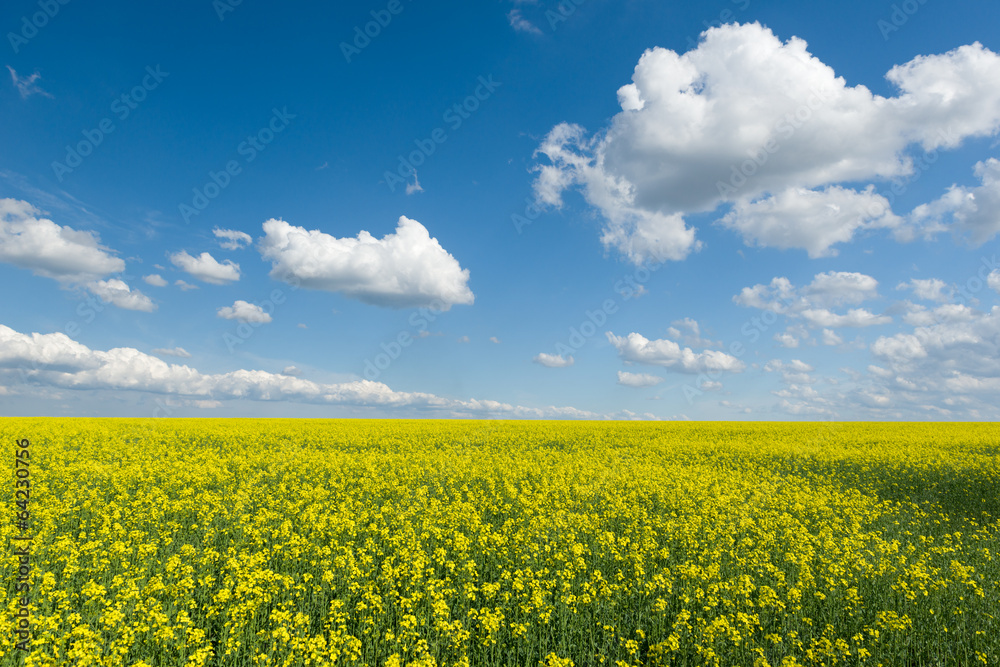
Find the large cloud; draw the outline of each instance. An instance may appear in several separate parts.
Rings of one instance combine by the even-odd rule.
[[[307,288],[337,292],[370,304],[397,308],[429,306],[445,311],[455,304],[471,305],[475,298],[468,286],[469,272],[431,236],[421,223],[402,216],[395,232],[378,240],[366,231],[361,231],[356,238],[337,238],[317,230],[307,230],[277,219],[268,220],[263,226],[265,234],[259,245],[262,256],[272,262],[271,277]]]
[[[133,348],[116,348],[105,351],[92,350],[61,333],[26,335],[0,324],[0,387],[17,377],[18,368],[22,379],[37,385],[77,390],[102,390],[148,392],[190,400],[230,400],[285,401],[330,405],[343,405],[380,408],[392,411],[415,411],[449,417],[479,417],[597,419],[656,418],[651,415],[637,415],[628,411],[607,415],[570,407],[533,408],[494,401],[474,399],[464,400],[446,398],[423,392],[398,392],[379,382],[362,380],[332,384],[317,383],[282,373],[271,373],[259,370],[237,370],[225,373],[205,374],[187,365],[171,364]],[[178,354],[178,349],[159,352]]]
[[[0,324],[0,367],[12,368],[20,366],[30,366],[36,369],[63,370],[72,372],[99,366],[100,362],[95,359],[91,350],[62,333],[44,334],[34,333],[28,336]]]
[[[125,264],[122,259],[112,256],[107,248],[100,245],[98,237],[91,232],[75,230],[68,226],[61,226],[42,216],[40,211],[27,202],[13,199],[0,199],[0,260],[30,270],[35,274],[67,283],[83,283],[125,270]]]
[[[106,302],[124,309],[151,312],[157,308],[152,301],[138,290],[132,290],[126,282],[118,278],[99,280],[110,274],[123,272],[125,261],[112,255],[110,250],[100,245],[97,235],[91,232],[76,230],[68,226],[61,226],[42,216],[41,212],[27,201],[0,198],[0,260],[28,270],[37,275],[56,280],[66,287],[74,286],[90,291]]]
[[[862,192],[831,185],[822,191],[799,188],[788,188],[771,197],[754,201],[742,200],[735,203],[731,211],[722,218],[722,224],[739,231],[747,242],[763,247],[805,249],[812,258],[837,255],[833,245],[850,241],[859,228],[896,228],[901,221],[889,212],[889,203],[884,197],[873,193],[873,186]]]
[[[862,85],[852,86],[807,50],[806,42],[794,36],[784,44],[768,29],[757,24],[725,25],[706,31],[698,47],[682,55],[664,48],[649,49],[641,56],[630,83],[617,91],[621,109],[607,128],[589,138],[581,127],[564,123],[553,128],[536,152],[546,156],[550,164],[540,165],[534,187],[539,202],[560,207],[564,191],[577,187],[606,220],[602,241],[637,263],[649,258],[681,259],[700,246],[684,216],[736,204],[725,224],[741,232],[748,243],[805,249],[813,256],[829,255],[833,244],[850,240],[859,228],[897,226],[899,221],[886,211],[885,201],[870,190],[856,191],[836,185],[904,177],[915,172],[908,148],[915,144],[928,151],[957,146],[966,137],[992,135],[1000,126],[1000,57],[977,43],[940,55],[921,56],[888,72],[887,78],[900,93],[885,99]]]

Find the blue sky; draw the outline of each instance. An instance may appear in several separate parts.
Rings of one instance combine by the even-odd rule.
[[[1000,395],[1000,161],[1000,10],[995,3],[877,2],[801,3],[748,0],[679,4],[590,0],[480,3],[356,2],[320,7],[303,3],[109,3],[98,9],[68,0],[14,1],[0,11],[6,72],[0,92],[0,278],[7,287],[0,312],[0,415],[794,419],[996,419]]]

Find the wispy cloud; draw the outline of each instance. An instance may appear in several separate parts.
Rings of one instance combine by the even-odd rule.
[[[32,95],[41,95],[45,97],[52,98],[51,94],[44,90],[36,83],[41,77],[40,73],[37,70],[32,74],[26,77],[20,77],[12,67],[8,65],[7,68],[11,75],[13,83],[19,92],[22,98],[26,99]]]
[[[510,24],[515,31],[524,32],[531,34],[541,35],[542,31],[536,26],[528,20],[524,18],[520,10],[516,8],[507,13],[507,17]]]
[[[420,184],[418,179],[416,170],[414,170],[414,182],[411,184],[407,183],[405,190],[406,194],[409,195],[418,192],[423,192],[424,190]]]

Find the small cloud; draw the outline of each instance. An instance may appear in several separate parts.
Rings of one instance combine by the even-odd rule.
[[[417,173],[414,169],[414,182],[411,184],[407,183],[405,190],[406,194],[409,195],[418,192],[422,192],[424,191],[418,180]]]
[[[170,254],[169,258],[173,264],[187,273],[205,282],[216,285],[221,285],[238,281],[240,277],[240,266],[230,260],[224,260],[221,264],[207,252],[203,252],[197,257],[193,257],[185,251]]]
[[[153,354],[178,357],[181,358],[190,358],[192,355],[184,349],[180,347],[173,348],[157,348],[152,350]]]
[[[119,279],[110,279],[106,281],[93,281],[87,284],[88,289],[103,300],[123,309],[147,312],[152,312],[156,310],[156,305],[140,291],[132,291],[127,283]]]
[[[497,344],[500,344],[501,342],[497,337],[493,336],[489,338],[490,342]]]
[[[52,98],[51,94],[41,89],[36,82],[41,78],[40,74],[37,70],[28,77],[20,77],[14,69],[8,65],[7,67],[10,72],[13,83],[21,95],[22,99],[26,99],[32,95],[39,94],[45,97]]]
[[[917,298],[924,300],[934,301],[944,303],[949,301],[951,295],[947,284],[943,281],[939,279],[912,279],[908,282],[901,283],[895,288],[898,290],[912,290]]]
[[[516,8],[507,13],[507,17],[510,24],[515,31],[538,35],[543,34],[540,29],[528,20],[524,18],[520,10]]]
[[[316,168],[317,171],[326,169],[330,166],[329,165],[328,161],[325,161],[323,164],[317,167]]]
[[[573,357],[569,356],[565,358],[560,355],[553,355],[545,353],[540,353],[533,358],[534,362],[550,368],[559,368],[572,366],[575,361]]]
[[[186,291],[199,289],[199,287],[195,285],[190,284],[184,281],[185,280],[177,279],[174,284],[179,287],[182,291]]]
[[[470,338],[466,335],[459,337],[456,342],[463,343],[468,343],[470,342]]]
[[[617,384],[630,387],[638,388],[651,387],[659,384],[663,382],[664,378],[649,374],[641,374],[619,371],[617,374],[618,377]]]
[[[800,340],[788,332],[777,334],[774,335],[774,340],[778,342],[782,346],[786,348],[798,348]]]
[[[854,327],[859,328],[886,324],[892,322],[892,317],[885,315],[877,315],[863,308],[849,309],[847,313],[843,315],[836,314],[827,309],[809,309],[802,311],[801,316],[813,326],[829,328]]]
[[[235,250],[248,246],[252,241],[252,237],[248,234],[242,231],[217,228],[213,228],[213,233],[217,238],[226,239],[220,243],[222,248],[230,250]]]
[[[302,323],[298,323],[297,326],[297,327],[302,329],[306,329],[308,328],[306,324]]]
[[[157,274],[152,274],[143,277],[144,282],[152,286],[160,287],[164,287],[168,285],[168,282],[159,275]]]
[[[272,321],[272,317],[264,311],[262,307],[247,302],[242,300],[238,300],[230,307],[226,307],[220,308],[217,312],[218,317],[233,320],[238,320],[250,323],[268,323]]]
[[[833,346],[842,344],[843,340],[837,333],[830,329],[824,329],[822,333],[822,342],[824,345]]]
[[[672,322],[672,326],[667,329],[668,336],[675,340],[680,340],[683,336],[683,341],[686,345],[694,347],[721,347],[721,343],[709,340],[702,337],[701,327],[697,321],[691,318],[684,318]]]
[[[283,375],[293,377],[298,377],[302,375],[302,370],[293,365],[284,368],[281,373]]]

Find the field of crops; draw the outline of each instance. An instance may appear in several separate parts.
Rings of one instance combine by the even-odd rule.
[[[1000,665],[1000,426],[989,424],[797,424],[304,420],[92,420],[0,418],[12,472],[16,440],[30,439],[30,591],[17,592],[15,476],[8,475],[4,613],[0,665],[721,665]],[[31,651],[15,649],[20,598],[29,597]]]

